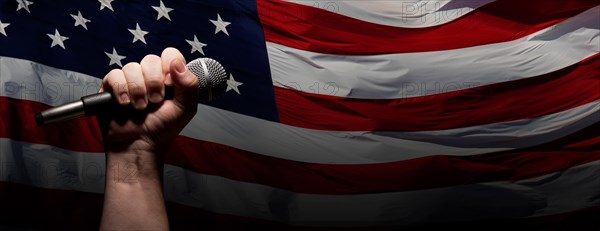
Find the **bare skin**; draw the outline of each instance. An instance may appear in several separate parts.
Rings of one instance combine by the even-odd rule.
[[[138,63],[129,63],[122,68],[113,70],[107,74],[103,80],[103,85],[100,91],[110,91],[118,100],[118,104],[110,112],[100,116],[99,121],[104,134],[107,167],[104,205],[100,230],[168,230],[168,220],[164,202],[162,183],[162,167],[164,163],[164,156],[169,145],[193,117],[197,109],[198,82],[196,77],[186,69],[183,55],[175,48],[166,48],[160,56],[148,55]],[[175,95],[173,99],[164,100],[165,86],[175,86]]]

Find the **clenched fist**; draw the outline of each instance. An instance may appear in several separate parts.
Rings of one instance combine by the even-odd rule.
[[[119,151],[133,148],[162,153],[196,113],[198,93],[198,81],[196,76],[186,69],[185,62],[182,54],[174,48],[166,48],[160,56],[148,55],[138,63],[129,63],[122,68],[113,70],[107,74],[103,80],[103,85],[100,91],[111,91],[113,95],[117,99],[119,106],[114,106],[112,110],[100,116],[101,124],[105,133],[105,144],[107,151]],[[174,86],[175,92],[173,99],[165,100],[165,86]]]
[[[122,68],[113,70],[107,74],[103,80],[103,85],[100,91],[109,91],[118,101],[111,109],[99,115],[98,119],[103,132],[106,156],[106,181],[104,205],[100,230],[168,230],[168,221],[164,201],[162,185],[162,171],[164,163],[164,156],[168,146],[193,117],[197,111],[198,87],[198,78],[187,69],[182,53],[173,48],[166,48],[160,56],[150,55],[143,58],[140,63],[129,63]],[[165,100],[165,86],[174,86],[174,98]]]

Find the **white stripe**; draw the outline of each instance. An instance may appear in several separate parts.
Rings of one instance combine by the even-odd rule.
[[[479,86],[537,76],[555,71],[577,63],[584,59],[600,52],[600,23],[598,19],[600,5],[570,19],[527,37],[515,41],[453,50],[430,52],[361,56],[333,55],[306,51],[268,42],[267,47],[270,62],[273,85],[311,93],[352,98],[379,99],[396,99],[436,94]]]
[[[202,105],[199,105],[197,115],[184,130],[181,134],[195,139],[209,141],[264,155],[285,159],[313,163],[338,164],[361,164],[399,161],[435,155],[466,156],[533,146],[552,141],[600,121],[600,100],[564,112],[533,119],[442,131],[409,133],[397,132],[340,132],[313,130],[294,127],[266,121]],[[453,134],[462,138],[453,139]]]
[[[481,183],[423,190],[355,195],[324,195],[297,193],[262,185],[236,181],[217,176],[199,174],[179,167],[169,165],[165,166],[165,196],[167,200],[217,213],[230,214],[306,226],[348,226],[377,224],[398,225],[431,222],[477,220],[504,218],[520,218],[558,214],[600,205],[600,180],[600,160],[566,170],[531,179],[514,182]],[[70,152],[49,146],[29,144],[0,138],[0,158],[3,170],[0,180],[44,188],[70,190],[99,193],[103,193],[105,160],[103,154]]]
[[[181,134],[195,139],[209,141],[268,156],[311,163],[359,164],[390,162],[441,154],[457,156],[466,156],[533,146],[551,141],[575,132],[600,120],[600,100],[569,110],[536,118],[447,130],[420,132],[362,132],[324,131],[307,129],[284,125],[210,107],[199,104],[197,114]],[[87,83],[92,86],[100,79],[78,73],[57,69],[28,61],[5,57],[0,57],[0,63],[2,78],[2,88],[0,95],[21,99],[27,99],[54,105],[60,102],[67,102],[82,97]],[[54,97],[62,100],[48,101],[49,97],[37,97],[39,93],[51,88],[55,91]],[[24,87],[11,90],[16,80]],[[89,87],[91,93],[95,93],[97,87]]]
[[[491,0],[464,1],[462,0],[398,0],[393,1],[385,0],[368,0],[370,1],[354,0],[335,1],[327,0],[287,0],[287,1],[317,8],[360,20],[383,25],[408,28],[421,28],[441,25],[457,19],[482,6],[495,1]]]
[[[88,75],[72,71],[64,70],[45,65],[27,60],[0,56],[0,96],[29,100],[43,103],[49,105],[55,106],[67,103],[86,95],[97,93],[102,84],[102,80]]]

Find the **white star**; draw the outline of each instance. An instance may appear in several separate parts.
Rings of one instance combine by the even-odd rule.
[[[83,17],[80,11],[78,11],[78,15],[69,14],[71,15],[71,16],[75,21],[75,22],[74,26],[78,26],[80,25],[87,30],[86,22],[87,23],[92,21]]]
[[[57,45],[61,46],[64,49],[66,49],[64,44],[63,42],[68,39],[68,37],[62,36],[60,34],[57,29],[55,29],[55,33],[54,35],[50,34],[47,34],[52,40],[51,48]]]
[[[9,23],[2,23],[0,20],[0,33],[4,35],[4,36],[8,36],[5,30],[5,28],[9,26],[11,24]]]
[[[196,50],[197,51],[203,55],[205,55],[203,49],[204,46],[206,46],[208,45],[200,42],[199,42],[196,36],[195,34],[193,40],[186,40],[186,42],[192,46],[191,54],[192,52],[193,54]]]
[[[151,7],[156,10],[158,13],[157,20],[158,20],[163,17],[164,17],[170,21],[171,21],[170,17],[168,13],[174,9],[170,8],[167,8],[161,0],[160,3],[160,7],[154,6]]]
[[[17,11],[21,9],[25,9],[27,12],[31,13],[29,8],[29,4],[30,5],[34,3],[26,0],[17,0],[18,5],[17,10]]]
[[[227,87],[226,92],[231,91],[229,90],[234,90],[236,92],[241,95],[241,94],[238,88],[240,86],[244,84],[240,82],[237,82],[234,78],[232,74],[230,74],[230,78],[227,81]]]
[[[126,56],[122,56],[117,53],[115,48],[113,48],[112,54],[107,52],[104,53],[110,58],[110,61],[109,66],[115,64],[116,64],[121,67],[123,66],[121,62],[122,59],[126,58]]]
[[[100,3],[101,4],[100,9],[101,10],[105,8],[107,8],[111,10],[112,11],[114,11],[112,7],[112,5],[111,5],[113,0],[98,0]]]
[[[138,23],[136,23],[136,28],[135,30],[131,29],[128,29],[134,36],[133,42],[131,43],[134,43],[139,40],[140,41],[141,41],[145,44],[147,44],[144,37],[144,36],[149,33],[146,31],[141,30],[141,29]]]
[[[217,20],[210,20],[215,26],[216,27],[215,32],[215,34],[222,31],[223,32],[227,35],[229,36],[228,32],[226,28],[226,27],[232,23],[225,21],[224,22],[221,18],[219,14],[217,16]]]

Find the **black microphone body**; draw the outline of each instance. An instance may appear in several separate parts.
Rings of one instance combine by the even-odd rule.
[[[51,108],[35,114],[35,121],[38,126],[70,120],[83,116],[90,116],[97,115],[100,111],[105,110],[107,106],[115,102],[114,96],[109,92],[103,92],[81,97],[80,101],[78,100],[59,106]],[[215,60],[208,58],[200,58],[190,62],[186,66],[190,71],[196,75],[199,81],[199,102],[208,102],[217,97],[225,91],[226,85],[227,75],[223,67]],[[174,87],[165,86],[165,99],[172,99],[174,94]]]

